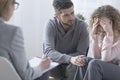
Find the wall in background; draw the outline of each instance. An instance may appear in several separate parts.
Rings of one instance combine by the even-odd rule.
[[[80,13],[86,18],[86,22],[88,22],[91,14],[95,9],[102,5],[111,5],[115,7],[120,10],[120,1],[116,0],[73,0],[73,1],[75,5],[75,11],[76,13]]]
[[[49,0],[45,1],[47,0],[17,0],[20,4],[19,8],[18,9],[14,11],[14,14],[10,22],[9,23],[19,26],[22,28],[24,35],[25,43],[25,47],[27,55],[29,59],[33,57],[34,56],[41,56],[43,54],[42,51],[42,43],[43,31],[44,25],[49,18],[53,16],[53,9],[51,4],[52,4],[51,2],[53,1]]]
[[[10,22],[8,23],[14,24],[21,27],[23,31],[24,35],[25,43],[26,52],[28,56],[29,59],[33,57],[34,56],[41,56],[42,54],[42,42],[43,32],[44,26],[48,19],[52,17],[54,15],[54,11],[52,5],[52,1],[54,0],[17,0],[20,4],[19,8],[17,9],[19,10],[15,10],[14,14]],[[89,16],[93,10],[97,8],[99,6],[105,4],[111,4],[118,8],[120,8],[119,3],[120,5],[120,1],[116,0],[94,0],[94,3],[93,0],[72,0],[74,3],[75,9],[75,13],[80,13],[84,15],[86,19],[86,23],[89,19]]]

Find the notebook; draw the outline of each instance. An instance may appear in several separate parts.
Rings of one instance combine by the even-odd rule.
[[[38,66],[41,60],[41,58],[35,57],[30,60],[29,61],[31,67],[33,67]],[[59,65],[59,63],[53,62],[51,62],[51,64],[49,68],[42,72],[44,73],[54,68]]]

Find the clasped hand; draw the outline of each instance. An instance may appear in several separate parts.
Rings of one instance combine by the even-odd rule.
[[[70,62],[74,65],[80,66],[84,66],[85,65],[85,61],[84,57],[86,56],[82,55],[78,55],[80,56],[71,57]]]

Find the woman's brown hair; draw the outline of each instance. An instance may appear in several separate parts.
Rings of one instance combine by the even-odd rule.
[[[112,29],[113,27],[113,31],[114,33],[117,32],[117,34],[120,34],[120,12],[115,8],[110,5],[105,5],[100,7],[99,7],[95,10],[91,16],[90,23],[90,27],[91,29],[93,25],[93,21],[95,17],[96,18],[106,17],[112,21],[113,25]]]
[[[2,18],[6,17],[9,13],[10,10],[9,10],[11,2],[11,1],[15,1],[13,0],[0,0],[0,17]]]

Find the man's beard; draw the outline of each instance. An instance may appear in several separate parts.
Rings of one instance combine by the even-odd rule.
[[[73,22],[71,22],[71,24],[64,23],[62,20],[61,22],[63,25],[71,27],[73,24]]]

